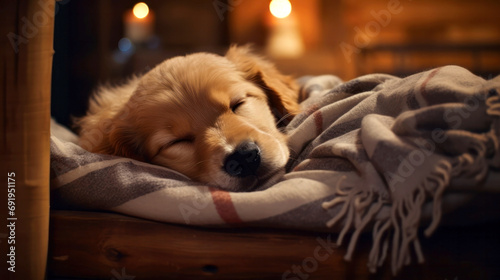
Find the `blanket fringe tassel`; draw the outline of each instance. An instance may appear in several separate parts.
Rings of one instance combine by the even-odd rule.
[[[473,177],[478,180],[486,176],[488,168],[488,162],[484,159],[487,152],[486,144],[479,141],[470,143],[470,148],[474,152],[458,156],[452,164],[446,160],[441,160],[429,175],[416,189],[412,194],[399,199],[393,199],[390,216],[382,220],[374,219],[384,205],[388,205],[373,191],[361,187],[344,184],[346,177],[341,178],[336,187],[336,198],[321,205],[325,210],[342,203],[342,208],[336,216],[327,222],[327,227],[332,227],[343,219],[345,223],[337,239],[338,246],[342,244],[344,237],[350,229],[354,228],[345,257],[346,260],[351,260],[359,236],[370,222],[374,222],[373,231],[373,244],[369,256],[368,266],[370,271],[374,273],[384,262],[390,245],[391,249],[391,266],[392,272],[395,276],[401,268],[411,262],[411,246],[420,264],[425,261],[417,234],[421,217],[422,205],[431,197],[433,205],[432,219],[430,225],[423,231],[426,237],[431,236],[438,226],[442,215],[441,206],[442,196],[452,177],[459,175]],[[392,242],[390,243],[390,235],[392,235]]]

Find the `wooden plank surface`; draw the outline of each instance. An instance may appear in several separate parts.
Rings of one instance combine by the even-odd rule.
[[[371,242],[369,235],[362,236],[353,261],[347,263],[343,258],[346,246],[334,248],[327,245],[335,242],[336,234],[249,228],[225,228],[213,229],[175,225],[149,221],[116,214],[106,213],[66,211],[52,211],[51,220],[48,270],[50,279],[258,279],[392,279],[389,265],[385,265],[375,274],[369,274],[366,264]],[[424,265],[414,264],[404,269],[397,279],[495,279],[500,270],[496,268],[499,243],[497,236],[500,231],[493,229],[488,232],[478,228],[471,230],[442,229],[432,239],[423,239],[422,244],[427,261]]]

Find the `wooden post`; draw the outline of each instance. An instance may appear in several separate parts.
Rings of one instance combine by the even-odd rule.
[[[28,0],[24,1],[4,1],[0,10],[0,136],[0,279],[44,279],[45,275],[48,243],[49,208],[50,119],[50,94],[53,48],[53,37],[55,4],[55,0]]]

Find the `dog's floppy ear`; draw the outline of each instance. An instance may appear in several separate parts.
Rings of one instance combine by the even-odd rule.
[[[109,147],[111,154],[120,156],[130,158],[141,161],[147,161],[143,148],[144,146],[142,139],[138,139],[138,135],[141,135],[131,126],[130,122],[124,121],[119,121],[118,123],[114,124],[111,128],[109,135]]]
[[[94,153],[107,154],[131,158],[141,161],[145,161],[140,143],[136,138],[137,134],[129,127],[121,123],[116,124],[112,123],[107,123],[97,128],[95,128],[90,131],[83,131],[79,141],[80,146],[89,151]]]
[[[127,100],[135,92],[138,81],[138,77],[134,77],[126,83],[117,87],[101,86],[90,101],[89,106],[89,115],[75,120],[75,125],[81,129],[79,143],[84,149],[94,153],[100,153],[121,156],[131,158],[142,161],[146,160],[143,142],[139,137],[139,134],[134,123],[134,115],[131,111],[136,107],[134,102]]]
[[[299,112],[298,97],[298,86],[295,81],[291,77],[281,74],[272,63],[254,54],[249,46],[240,47],[238,46],[231,46],[225,57],[235,64],[238,70],[241,71],[246,79],[255,83],[263,89],[268,97],[270,107],[277,120],[285,119],[290,120]]]

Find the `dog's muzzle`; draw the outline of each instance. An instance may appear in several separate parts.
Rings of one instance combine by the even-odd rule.
[[[228,175],[241,178],[249,176],[256,175],[258,169],[260,165],[261,159],[261,151],[258,145],[254,142],[248,142],[244,142],[238,145],[233,152],[226,157],[224,164],[224,169]]]

